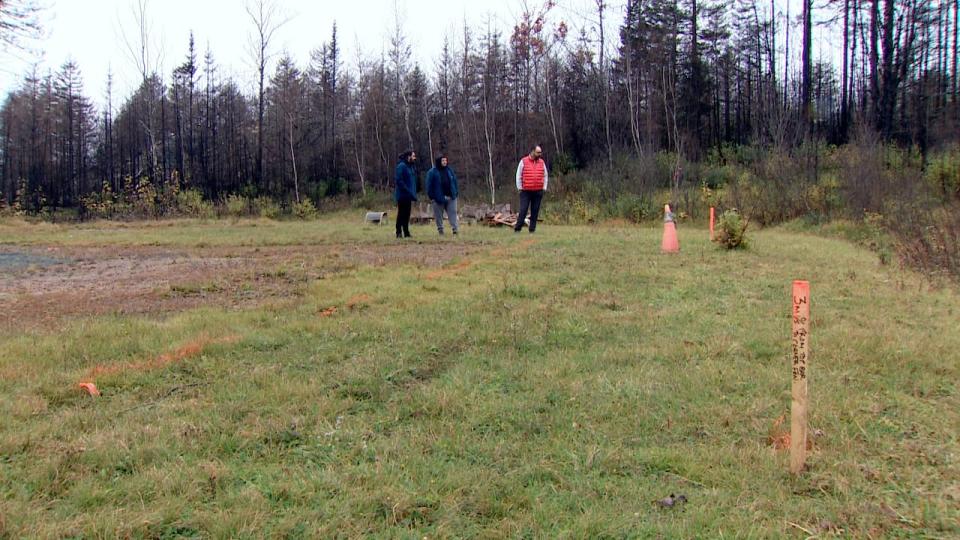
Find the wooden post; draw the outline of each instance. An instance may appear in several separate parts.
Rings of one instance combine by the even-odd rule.
[[[715,207],[710,207],[710,221],[709,223],[710,241],[714,241],[715,235]]]
[[[808,281],[793,281],[792,334],[792,397],[791,420],[791,448],[790,471],[796,475],[802,472],[805,465],[807,445],[808,391],[808,378],[810,322],[810,290]]]

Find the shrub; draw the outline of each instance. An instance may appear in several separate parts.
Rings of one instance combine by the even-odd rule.
[[[230,194],[225,201],[226,210],[228,215],[235,218],[242,217],[250,213],[251,203],[250,199],[245,196],[237,194]]]
[[[335,197],[335,196],[347,193],[349,183],[344,178],[337,178],[335,179],[330,179],[320,183],[323,192],[322,195],[328,197]]]
[[[182,214],[193,217],[201,218],[205,219],[213,216],[214,212],[213,205],[208,201],[204,200],[202,193],[198,190],[194,189],[176,192],[176,206],[178,211]]]
[[[935,275],[947,274],[955,278],[960,278],[960,203],[953,204],[928,211],[918,209],[902,212],[896,219],[887,219],[887,226],[895,236],[895,248],[902,261],[908,265]]]
[[[832,173],[825,173],[816,184],[809,186],[804,195],[807,201],[808,209],[808,213],[815,216],[819,219],[827,218],[833,215],[835,211],[842,208],[841,184],[836,174]]]
[[[279,204],[271,198],[267,196],[258,196],[253,201],[253,210],[256,215],[263,218],[276,219],[280,216],[281,210]]]
[[[924,174],[926,182],[931,189],[940,196],[943,201],[949,201],[955,199],[960,199],[960,149],[954,149],[930,159]]]
[[[884,226],[885,220],[883,214],[868,212],[865,213],[863,222],[866,233],[866,237],[863,243],[871,250],[877,253],[881,264],[888,264],[892,257],[892,251],[888,236]]]
[[[295,203],[293,207],[293,214],[299,219],[309,220],[314,219],[319,215],[316,207],[310,198],[303,198],[300,203]]]
[[[572,224],[583,224],[594,223],[601,213],[599,207],[582,196],[576,195],[570,198],[568,212],[567,221]]]
[[[31,214],[39,214],[46,205],[46,199],[42,190],[36,187],[31,194],[26,179],[20,179],[12,207],[15,215],[20,216],[25,216]]]
[[[131,203],[133,211],[137,214],[146,217],[157,217],[160,213],[160,209],[157,203],[157,190],[148,177],[141,177],[134,185],[128,176],[129,183],[125,189],[125,196]]]
[[[743,218],[736,209],[732,209],[726,211],[721,215],[717,225],[714,241],[727,249],[732,249],[747,248],[747,243],[746,233],[749,221]]]
[[[576,162],[570,154],[565,152],[560,152],[555,155],[551,164],[552,166],[551,175],[562,176],[574,171],[577,170]]]
[[[616,200],[615,204],[616,212],[616,216],[635,223],[638,223],[653,216],[655,212],[654,206],[651,199],[642,196],[630,194],[625,194]]]
[[[372,210],[386,206],[391,206],[392,200],[389,204],[383,195],[379,194],[372,189],[368,189],[366,194],[357,196],[351,199],[351,206],[357,209]]]
[[[181,214],[185,213],[183,208],[179,206],[179,196],[181,192],[181,180],[178,172],[174,170],[170,177],[160,182],[155,199],[157,207],[157,214],[163,216],[180,213]],[[199,199],[202,201],[202,194]]]
[[[80,204],[81,208],[81,213],[87,217],[95,219],[100,218],[108,218],[113,217],[117,209],[118,203],[109,181],[103,181],[102,188],[99,192],[93,192],[86,196],[81,198]]]
[[[874,138],[863,135],[838,152],[838,171],[845,207],[852,217],[856,219],[862,218],[865,212],[886,213],[889,205],[924,198],[929,189],[923,182],[920,155],[911,150],[883,144]]]
[[[707,167],[702,173],[702,185],[706,188],[712,190],[720,190],[736,176],[736,172],[733,166],[724,165],[716,167]]]

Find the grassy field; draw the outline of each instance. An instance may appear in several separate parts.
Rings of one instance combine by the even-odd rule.
[[[619,226],[569,227],[545,225],[534,235],[467,226],[458,238],[440,238],[428,227],[414,228],[415,242],[397,242],[387,228],[359,227],[354,216],[339,215],[314,222],[175,222],[65,226],[0,222],[0,246],[8,250],[169,249],[200,258],[208,252],[243,248],[317,254],[278,262],[274,273],[297,276],[296,293],[239,308],[221,294],[204,306],[159,313],[75,315],[48,324],[0,330],[0,537],[112,537],[663,538],[767,538],[771,537],[950,538],[960,537],[960,298],[952,287],[932,287],[915,274],[879,264],[876,255],[839,240],[775,230],[754,232],[747,251],[724,252],[707,243],[705,230],[680,227],[682,254],[659,254],[659,228]],[[790,405],[790,284],[793,279],[810,279],[812,292],[811,428],[817,431],[807,473],[795,478],[787,472],[789,455],[771,444]],[[14,280],[54,268],[9,270],[6,280]],[[76,387],[93,380],[103,395],[92,399]],[[655,501],[682,493],[688,502],[667,508]],[[202,281],[167,289],[204,294]],[[384,257],[343,258],[358,248]]]

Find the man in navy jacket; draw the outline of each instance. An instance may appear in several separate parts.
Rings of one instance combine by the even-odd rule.
[[[417,201],[417,175],[414,165],[418,159],[414,150],[408,150],[399,156],[399,161],[395,170],[395,184],[394,199],[398,205],[398,213],[396,223],[396,238],[411,237],[409,226],[412,202]]]
[[[435,166],[427,173],[427,192],[432,202],[437,229],[440,235],[444,235],[444,225],[443,216],[445,211],[450,222],[451,228],[454,235],[458,234],[457,200],[458,196],[458,182],[454,171],[449,165],[447,156],[441,155],[435,160]]]

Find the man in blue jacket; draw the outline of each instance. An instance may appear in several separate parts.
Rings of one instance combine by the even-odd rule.
[[[409,226],[412,202],[417,201],[417,175],[414,165],[418,159],[414,150],[408,150],[399,156],[399,161],[395,170],[395,184],[394,199],[398,205],[398,213],[396,221],[396,238],[411,237]]]
[[[428,171],[427,178],[427,192],[432,202],[435,220],[439,234],[444,235],[444,224],[443,217],[445,212],[449,220],[453,235],[458,235],[457,199],[458,195],[458,182],[454,171],[449,165],[447,156],[441,154],[435,161],[435,166]]]

